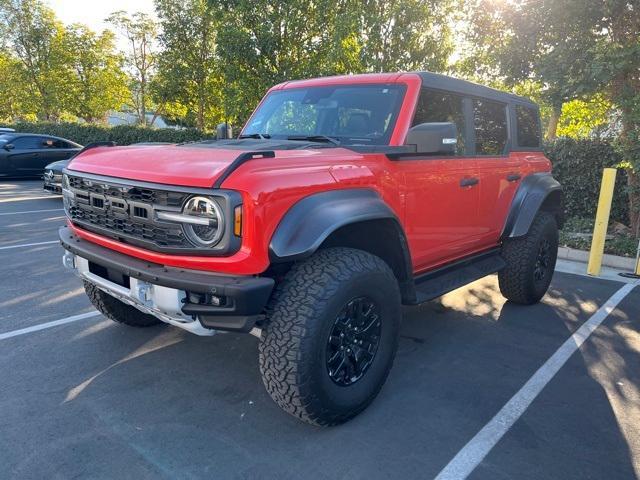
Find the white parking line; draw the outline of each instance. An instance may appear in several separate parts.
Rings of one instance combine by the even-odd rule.
[[[10,249],[26,247],[43,245],[59,243],[58,239],[53,241],[40,242],[24,244],[0,247],[0,250],[6,250]]]
[[[458,453],[437,476],[435,480],[461,480],[467,478],[492,449],[527,409],[542,390],[569,359],[635,286],[627,283],[608,299],[606,303],[595,312],[538,370],[527,382],[502,408]]]
[[[57,209],[52,209],[34,210],[28,211],[12,212],[0,213],[0,216],[14,215],[25,214],[37,213],[46,212],[61,211],[64,209],[60,208],[55,208]]]
[[[94,310],[94,311],[76,315],[53,321],[21,329],[0,334],[0,340],[11,338],[22,335],[42,330],[62,325],[97,316],[100,316],[99,312]]]
[[[60,197],[60,195],[51,195],[47,196],[38,196],[16,197],[11,197],[4,199],[0,198],[0,203],[8,203],[13,202],[33,200],[46,199],[56,199]]]

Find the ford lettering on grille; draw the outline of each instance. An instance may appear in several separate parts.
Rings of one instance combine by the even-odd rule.
[[[159,221],[155,212],[161,210],[173,212],[179,212],[184,201],[189,195],[188,193],[163,190],[131,185],[111,184],[69,175],[69,189],[74,195],[68,199],[67,213],[72,222],[85,229],[129,243],[155,250],[193,249],[179,223]]]

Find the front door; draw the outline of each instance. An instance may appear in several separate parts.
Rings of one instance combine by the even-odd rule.
[[[395,160],[396,168],[401,172],[405,189],[405,228],[415,268],[419,272],[454,260],[477,250],[482,231],[478,216],[479,190],[477,163],[474,158],[466,156],[468,137],[465,125],[464,104],[462,96],[429,89],[422,89],[412,125],[436,122],[455,122],[458,132],[458,140],[455,153],[449,156],[414,156]]]
[[[26,176],[34,176],[42,174],[42,168],[40,168],[40,155],[39,151],[42,141],[40,137],[32,136],[22,136],[14,139],[11,143],[12,147],[7,156],[9,167],[9,175]]]

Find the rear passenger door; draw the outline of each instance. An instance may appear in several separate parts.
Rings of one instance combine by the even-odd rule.
[[[472,98],[472,104],[474,148],[477,164],[479,179],[479,206],[478,215],[481,228],[480,247],[487,248],[496,245],[499,241],[506,216],[522,176],[522,163],[519,156],[511,153],[511,137],[509,129],[509,108],[508,104],[486,99]]]
[[[423,123],[442,122],[454,122],[459,135],[455,153],[449,156],[416,154],[395,160],[396,168],[402,173],[405,187],[405,228],[412,255],[417,272],[449,262],[477,250],[478,238],[481,232],[478,217],[479,187],[474,182],[477,178],[476,160],[468,155],[468,131],[465,120],[466,101],[461,95],[427,88],[422,88],[412,126]]]
[[[55,138],[43,137],[40,152],[40,158],[41,168],[44,168],[46,165],[55,161],[67,159],[73,154],[72,146],[68,142]]]

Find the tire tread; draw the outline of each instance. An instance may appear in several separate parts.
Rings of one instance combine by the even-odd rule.
[[[264,384],[269,394],[280,407],[292,415],[312,425],[329,426],[345,422],[365,409],[378,393],[387,376],[391,366],[386,371],[383,379],[365,402],[356,410],[338,413],[323,408],[318,397],[314,392],[311,378],[304,376],[303,363],[310,361],[303,349],[307,339],[318,335],[322,323],[312,321],[320,316],[331,298],[353,273],[376,271],[388,276],[389,284],[395,286],[395,292],[389,292],[391,302],[396,296],[399,305],[400,295],[395,276],[387,264],[380,258],[363,251],[349,248],[332,248],[320,251],[305,261],[294,265],[283,282],[277,286],[267,310],[268,323],[259,346],[259,362]],[[391,359],[391,364],[397,348],[397,341]]]
[[[502,255],[506,262],[506,267],[498,273],[499,287],[503,296],[513,302],[528,305],[538,302],[542,295],[535,291],[531,282],[532,266],[535,261],[539,242],[544,233],[545,229],[549,228],[549,224],[553,224],[556,234],[556,246],[557,244],[557,224],[553,214],[541,210],[536,216],[526,236],[505,240],[502,249]]]
[[[147,327],[163,323],[158,319],[151,315],[143,313],[132,306],[126,304],[104,292],[91,283],[84,281],[85,292],[96,309],[106,317],[117,323],[135,327]]]

